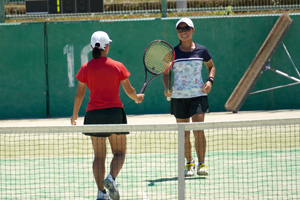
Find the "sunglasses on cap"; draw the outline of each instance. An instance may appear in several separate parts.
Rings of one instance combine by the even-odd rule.
[[[177,33],[187,32],[191,30],[192,28],[193,27],[186,26],[184,27],[178,28],[176,29]]]

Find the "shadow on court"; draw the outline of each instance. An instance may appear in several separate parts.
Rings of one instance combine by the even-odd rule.
[[[156,182],[157,183],[172,181],[177,181],[178,179],[178,177],[174,177],[172,178],[162,178],[154,180],[146,180],[147,182],[151,182],[147,185],[150,186],[154,186]],[[186,177],[186,180],[191,180],[204,179],[208,179],[205,177]]]

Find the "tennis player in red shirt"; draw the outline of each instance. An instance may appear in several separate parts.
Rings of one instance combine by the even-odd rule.
[[[127,95],[137,103],[142,103],[145,94],[137,94],[135,90],[130,83],[129,78],[130,74],[123,64],[108,57],[107,58],[110,48],[110,44],[112,41],[106,33],[102,31],[96,31],[91,37],[91,45],[93,58],[88,62],[82,65],[76,77],[78,81],[78,86],[74,102],[73,115],[71,118],[71,124],[76,126],[76,121],[78,117],[78,114],[85,92],[87,86],[90,91],[90,100],[88,103],[84,120],[84,124],[127,124],[127,120],[122,103],[118,92],[121,84]],[[109,199],[118,200],[121,198],[117,188],[115,180],[121,169],[125,161],[126,145],[126,134],[130,134],[126,132],[123,133],[109,133],[105,134],[101,133],[85,134],[91,136],[92,143],[95,156],[93,164],[93,170],[95,179],[98,189],[97,200],[103,199],[105,200]],[[110,172],[105,179],[106,139],[108,137],[113,155],[113,158],[110,165]],[[105,190],[104,186],[109,190],[109,195]]]

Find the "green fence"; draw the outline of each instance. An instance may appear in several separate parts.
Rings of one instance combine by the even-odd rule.
[[[73,103],[77,85],[76,74],[82,64],[91,58],[89,44],[91,35],[94,31],[103,30],[107,32],[113,40],[109,56],[114,59],[123,62],[131,73],[130,79],[133,86],[139,91],[144,81],[144,71],[142,59],[144,50],[148,43],[156,39],[166,40],[174,46],[179,42],[175,30],[175,24],[178,18],[169,18],[165,19],[150,19],[107,21],[56,22],[25,23],[19,24],[0,25],[0,84],[0,119],[18,118],[64,117],[72,115]],[[216,67],[215,83],[209,96],[211,112],[225,111],[224,104],[250,64],[275,23],[279,16],[272,16],[236,16],[217,18],[193,18],[196,30],[194,37],[195,41],[207,47],[211,53]],[[300,85],[290,87],[252,95],[247,98],[241,110],[300,109],[299,97],[300,91]],[[163,87],[161,77],[157,77],[147,88],[144,102],[138,105],[128,98],[121,88],[121,97],[127,114],[139,114],[168,113],[170,106],[163,94]],[[300,66],[300,57],[296,55],[299,51],[300,15],[290,15],[294,21],[283,41],[290,53],[296,66]],[[271,66],[296,77],[296,73],[282,46],[279,46],[270,62]],[[291,82],[290,80],[272,72],[266,71],[262,75],[255,86],[254,90],[266,88]],[[87,92],[79,114],[84,114],[89,95]],[[204,67],[204,77],[208,72]]]
[[[79,1],[71,0],[48,0],[45,5],[41,1],[23,0],[4,0],[6,5],[5,12],[5,19],[26,19],[34,17],[48,19],[46,18],[57,17],[62,14],[77,16],[97,15],[101,14],[110,15],[116,15],[120,14],[123,15],[158,13],[165,17],[168,13],[187,12],[207,12],[211,15],[219,15],[223,12],[229,14],[228,11],[241,12],[257,11],[259,12],[263,11],[294,10],[298,10],[300,7],[300,0],[271,0],[211,0],[124,0],[103,0],[103,4],[93,5],[94,10],[92,12],[89,5],[102,0],[83,0]],[[44,13],[53,13],[53,6],[59,8],[59,11],[55,10],[55,15],[41,14]],[[47,6],[45,11],[41,5]],[[35,12],[31,12],[34,8]],[[38,6],[42,7],[43,9],[39,8]]]

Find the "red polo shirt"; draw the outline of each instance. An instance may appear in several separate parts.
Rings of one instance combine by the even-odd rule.
[[[83,65],[82,66],[76,76],[77,80],[81,82],[86,83],[90,91],[90,100],[87,106],[86,111],[116,107],[124,108],[120,99],[119,94],[119,90],[121,81],[127,79],[130,75],[129,71],[125,67],[122,63],[107,57],[102,57],[98,59],[92,59],[88,62]]]

